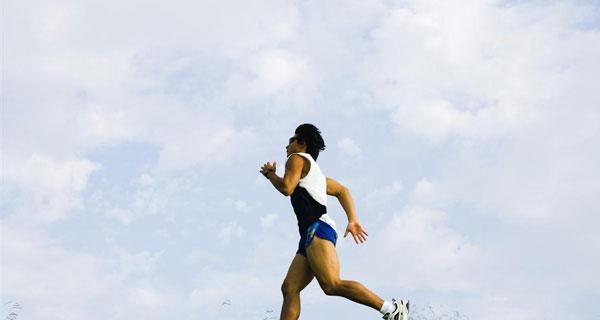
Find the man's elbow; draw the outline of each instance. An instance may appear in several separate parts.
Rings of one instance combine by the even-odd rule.
[[[343,186],[341,186],[341,187],[338,191],[336,195],[337,198],[338,196],[338,198],[343,196],[349,193],[350,191],[347,187]]]
[[[293,193],[294,189],[289,187],[285,187],[284,185],[282,192],[282,194],[286,196],[290,196]]]

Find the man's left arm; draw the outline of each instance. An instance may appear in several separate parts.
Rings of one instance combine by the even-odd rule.
[[[357,217],[354,203],[349,189],[335,180],[329,177],[326,178],[327,187],[326,191],[328,195],[335,196],[342,206],[348,218],[348,225],[344,234],[344,238],[350,233],[353,237],[356,243],[362,243],[366,241],[368,234],[363,228]]]

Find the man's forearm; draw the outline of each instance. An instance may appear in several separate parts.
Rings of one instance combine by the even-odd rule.
[[[283,182],[283,178],[279,177],[275,172],[271,171],[272,172],[267,173],[267,177],[269,180],[278,191],[284,195],[288,196],[287,195],[284,188]]]
[[[340,193],[337,197],[338,200],[342,206],[347,216],[349,222],[357,221],[357,215],[356,215],[354,203],[351,195],[349,189],[344,189],[344,191]]]

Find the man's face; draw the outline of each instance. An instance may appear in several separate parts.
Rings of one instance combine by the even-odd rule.
[[[297,139],[297,135],[295,133],[294,136],[290,137],[288,145],[286,146],[286,150],[287,156],[288,156],[293,153],[302,152],[306,152],[306,145],[303,143],[299,143]]]

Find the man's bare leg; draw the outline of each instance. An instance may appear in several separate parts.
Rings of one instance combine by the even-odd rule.
[[[330,295],[341,296],[356,302],[370,307],[379,311],[385,301],[369,290],[360,283],[355,281],[347,280],[341,280],[339,276],[339,263],[336,251],[334,245],[329,241],[315,236],[307,249],[308,262],[312,271],[326,295]]]
[[[314,277],[306,258],[298,253],[292,261],[285,279],[281,287],[284,299],[281,311],[280,320],[298,320],[300,313],[300,292],[311,282]]]

